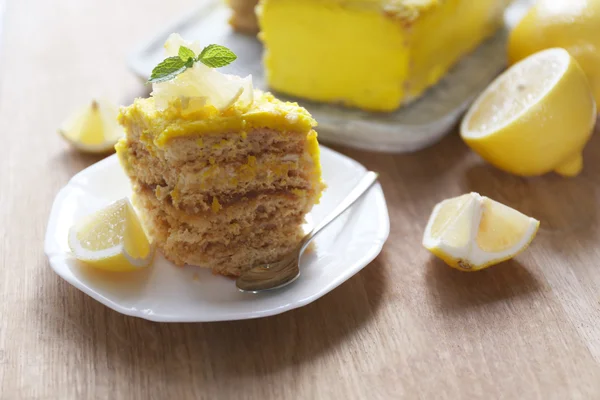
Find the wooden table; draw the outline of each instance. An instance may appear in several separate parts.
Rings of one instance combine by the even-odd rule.
[[[454,133],[429,150],[409,155],[384,155],[345,149],[338,149],[381,173],[392,224],[390,238],[383,252],[371,265],[330,294],[308,306],[276,317],[248,321],[196,324],[160,324],[123,316],[101,305],[60,279],[50,268],[41,248],[52,198],[71,176],[99,159],[71,151],[55,131],[67,113],[99,94],[125,104],[145,90],[123,63],[131,48],[195,2],[184,0],[8,0],[3,18],[0,75],[0,321],[0,399],[251,399],[389,399],[393,398],[454,399],[600,399],[600,237],[598,203],[600,192],[600,138],[598,132],[586,150],[586,167],[583,175],[569,180],[553,176],[523,180],[492,169],[477,158]],[[531,249],[516,260],[477,274],[455,272],[430,256],[419,244],[431,207],[441,199],[475,190],[541,219],[543,226]]]

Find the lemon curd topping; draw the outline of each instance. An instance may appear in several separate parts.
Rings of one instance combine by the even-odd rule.
[[[316,122],[306,110],[294,103],[278,101],[272,94],[255,91],[255,99],[251,106],[241,106],[235,105],[221,112],[211,106],[205,106],[197,108],[192,112],[182,107],[181,102],[177,99],[170,103],[169,107],[164,110],[157,110],[153,98],[136,99],[132,105],[121,109],[119,119],[122,123],[127,120],[134,120],[143,121],[143,125],[149,127],[144,132],[144,140],[151,141],[158,147],[163,147],[171,139],[190,135],[215,134],[237,131],[242,131],[242,138],[247,130],[255,128],[268,128],[281,131],[310,132],[312,128],[316,126]],[[197,141],[201,143],[201,138]]]
[[[422,94],[426,89],[439,81],[459,58],[473,49],[484,39],[494,33],[501,24],[503,12],[509,0],[263,0],[257,8],[262,31],[260,37],[266,49],[264,58],[268,83],[274,89],[280,92],[317,101],[332,102],[374,111],[391,111]]]

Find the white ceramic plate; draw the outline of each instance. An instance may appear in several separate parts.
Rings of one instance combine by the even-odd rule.
[[[158,254],[152,267],[142,271],[123,274],[96,271],[74,260],[67,243],[67,234],[74,221],[119,199],[131,195],[131,186],[114,155],[78,173],[57,195],[50,216],[45,241],[45,250],[52,268],[65,280],[100,302],[121,313],[160,322],[198,322],[245,319],[270,316],[303,306],[321,297],[347,280],[371,262],[379,253],[389,234],[389,221],[386,203],[381,187],[378,183],[350,209],[316,238],[316,251],[304,255],[301,264],[301,277],[288,287],[271,293],[251,294],[238,291],[232,279],[214,275],[209,270],[190,266],[182,268],[173,265]],[[321,200],[310,214],[308,220],[318,222],[342,200],[366,170],[358,162],[322,146],[323,175],[328,187]]]
[[[498,74],[506,66],[506,32],[514,27],[531,4],[533,0],[515,0],[507,9],[505,15],[506,30],[501,30],[496,36],[486,41],[474,52],[466,56],[437,84],[416,101],[391,113],[372,113],[332,105],[316,103],[277,94],[282,99],[297,101],[309,110],[319,123],[319,136],[323,141],[359,148],[387,152],[408,152],[415,151],[436,143],[452,129],[473,100]],[[230,47],[238,56],[236,62],[224,68],[223,71],[244,76],[252,74],[255,87],[268,90],[262,66],[262,44],[254,37],[233,32],[227,22],[230,12],[222,0],[197,0],[198,8],[190,11],[149,38],[130,54],[128,64],[133,71],[146,81],[152,70],[164,57],[163,45],[170,33],[177,32],[189,40],[200,40],[202,44],[217,43]]]

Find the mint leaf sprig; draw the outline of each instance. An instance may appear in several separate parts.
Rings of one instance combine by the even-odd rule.
[[[237,56],[229,49],[223,46],[214,44],[205,47],[198,56],[190,49],[181,45],[178,51],[178,56],[169,57],[164,60],[155,67],[152,72],[148,83],[156,83],[169,81],[193,66],[195,62],[200,62],[211,68],[218,68],[228,65],[237,59]]]

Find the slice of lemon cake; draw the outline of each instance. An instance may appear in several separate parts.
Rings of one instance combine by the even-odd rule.
[[[266,48],[265,61],[268,83],[274,90],[316,101],[332,102],[374,111],[390,111],[419,96],[429,87],[438,82],[454,63],[501,27],[503,12],[511,0],[262,0],[257,9],[261,32],[260,36]]]
[[[306,214],[318,200],[324,186],[322,182],[315,122],[307,111],[296,104],[281,102],[270,94],[253,90],[251,79],[225,75],[207,65],[221,66],[235,58],[227,49],[213,45],[202,49],[196,44],[185,43],[178,35],[172,35],[165,46],[169,57],[152,72],[153,92],[150,98],[136,99],[132,105],[122,109],[119,119],[126,131],[126,137],[118,143],[117,149],[122,165],[132,181],[134,189],[134,203],[142,213],[146,229],[168,259],[178,265],[189,264],[203,266],[225,275],[237,276],[245,269],[260,263],[276,261],[297,246],[303,234],[301,227]]]

